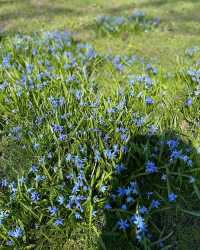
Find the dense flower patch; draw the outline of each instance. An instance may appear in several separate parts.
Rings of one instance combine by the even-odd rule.
[[[75,42],[68,33],[55,32],[32,36],[17,36],[13,39],[4,41],[4,47],[0,56],[0,102],[1,110],[0,122],[5,134],[20,145],[22,150],[30,152],[32,160],[28,169],[24,169],[24,174],[17,177],[3,175],[0,182],[1,199],[0,204],[0,238],[2,247],[29,248],[36,249],[41,240],[46,245],[51,244],[51,239],[60,234],[65,234],[65,228],[86,223],[89,228],[96,227],[99,232],[107,229],[123,239],[128,239],[132,245],[142,248],[147,244],[153,244],[153,250],[164,245],[160,225],[156,218],[169,210],[187,210],[184,202],[186,193],[191,193],[192,198],[198,191],[198,166],[195,161],[196,151],[166,124],[172,119],[169,113],[171,106],[167,106],[160,81],[158,68],[135,56],[99,55],[90,45]],[[95,72],[101,70],[102,64],[108,64],[125,83],[110,95],[102,94],[95,77]],[[185,72],[187,80],[198,86],[199,82],[198,69]],[[186,114],[194,103],[188,99],[183,99],[178,105]],[[141,66],[141,74],[126,74],[136,62]]]
[[[104,33],[114,33],[118,32],[122,30],[126,30],[127,28],[131,28],[131,29],[136,31],[138,30],[142,30],[146,31],[158,26],[160,22],[159,18],[152,18],[148,17],[143,11],[136,10],[138,11],[134,11],[131,15],[127,16],[101,16],[97,18],[97,26],[98,30]]]

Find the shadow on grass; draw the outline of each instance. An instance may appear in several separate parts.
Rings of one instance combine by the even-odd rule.
[[[150,249],[152,250],[161,249],[161,243],[168,249],[187,250],[185,249],[199,250],[200,242],[200,237],[198,233],[200,230],[200,218],[190,215],[188,211],[197,211],[199,214],[200,194],[197,190],[200,183],[198,179],[193,183],[191,182],[192,174],[198,176],[199,166],[199,156],[189,140],[187,141],[173,131],[167,131],[160,135],[139,135],[132,138],[128,143],[128,153],[123,160],[127,169],[122,173],[114,176],[111,181],[111,194],[108,200],[108,204],[112,207],[104,213],[105,219],[105,223],[101,233],[99,250],[145,250]],[[121,218],[130,222],[130,218],[144,205],[149,211],[143,215],[140,211],[139,214],[148,220],[148,230],[146,234],[145,244],[150,245],[146,249],[145,245],[141,246],[135,238],[136,225],[129,226],[126,233],[118,230],[117,223]],[[134,180],[137,184],[138,195],[127,195],[125,194],[119,197],[119,187],[124,187],[126,190]],[[158,167],[158,171],[153,174],[147,174],[144,167],[148,161],[154,162]],[[177,194],[177,203],[172,203],[168,202],[168,195],[172,192]],[[152,200],[158,200],[162,205],[158,208],[152,209]],[[185,155],[185,160],[181,159],[175,159],[170,161],[178,152],[182,155]],[[188,167],[189,159],[192,159],[192,167]],[[133,198],[132,204],[128,202],[128,198]],[[195,221],[195,231],[193,228]],[[124,204],[126,208],[122,208]]]
[[[149,0],[151,1],[146,1],[138,4],[138,7],[161,7],[167,4],[170,4],[175,5],[181,2],[184,2],[181,0]],[[184,0],[185,3],[199,3],[199,0]]]
[[[19,2],[19,0],[18,1],[16,0],[0,0],[0,7],[2,5],[13,4],[17,2]],[[21,2],[24,0],[20,0]]]
[[[103,10],[104,13],[116,15],[120,13],[120,12],[129,11],[134,11],[134,9],[145,8],[153,7],[156,8],[165,7],[165,5],[170,4],[171,4],[172,8],[171,8],[173,11],[173,6],[175,6],[180,3],[184,1],[181,0],[147,0],[142,2],[140,1],[136,1],[132,3],[121,5],[117,7],[113,6],[112,8],[108,8]],[[193,4],[200,3],[199,0],[185,0],[184,3],[188,3]],[[195,6],[194,7],[193,11],[196,9]],[[187,17],[187,12],[186,15]],[[189,16],[191,16],[190,14]]]
[[[33,6],[30,4],[23,8],[23,4],[22,7],[22,9],[18,10],[15,9],[15,10],[8,11],[0,15],[0,21],[4,21],[8,22],[14,18],[16,21],[21,18],[26,18],[28,22],[30,18],[31,19],[39,17],[42,17],[51,18],[55,16],[77,16],[86,14],[74,8],[62,7],[55,7],[57,6],[52,7],[47,5],[47,6],[42,5],[41,7],[39,6]]]

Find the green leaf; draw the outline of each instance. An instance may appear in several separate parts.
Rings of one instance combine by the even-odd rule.
[[[193,186],[196,194],[199,200],[200,200],[200,192],[198,187],[195,182],[194,184],[193,182]]]
[[[193,211],[182,209],[181,210],[181,211],[187,214],[194,215],[192,216],[200,217],[200,211]]]

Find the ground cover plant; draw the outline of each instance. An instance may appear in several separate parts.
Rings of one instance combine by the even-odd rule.
[[[29,36],[18,36],[4,41],[4,48],[1,52],[1,123],[3,134],[20,145],[22,151],[30,154],[29,167],[18,170],[19,176],[8,177],[5,170],[1,183],[1,244],[5,247],[44,249],[51,245],[54,238],[60,237],[59,248],[65,244],[65,239],[69,225],[88,225],[90,233],[95,232],[102,248],[107,249],[103,239],[107,232],[114,237],[128,240],[126,248],[135,249],[141,247],[145,249],[163,247],[171,233],[165,234],[161,225],[156,223],[156,214],[162,215],[163,211],[172,210],[198,215],[198,211],[189,210],[186,198],[189,194],[199,199],[198,167],[196,159],[196,149],[192,148],[188,139],[180,136],[174,125],[178,122],[187,118],[194,122],[198,109],[198,90],[199,74],[195,65],[174,78],[180,77],[190,89],[173,109],[174,121],[171,117],[172,108],[167,96],[159,82],[161,76],[158,69],[138,57],[128,56],[124,57],[98,54],[90,45],[75,42],[68,33],[47,33],[41,35]],[[102,64],[107,65],[113,72],[113,80],[117,81],[119,86],[109,95],[103,94],[99,84],[97,72],[102,68]],[[133,67],[145,69],[138,75],[126,74]],[[198,120],[193,125],[193,133],[198,133]],[[120,86],[122,79],[125,84]]]
[[[119,40],[119,48],[128,38],[129,34],[144,40],[145,35],[158,36],[163,28],[164,19],[158,24],[158,15],[150,17],[141,10],[116,14],[108,13],[99,19],[99,14],[95,12],[94,22],[86,28],[92,29],[93,39],[81,39],[75,32],[55,31],[2,36],[0,47],[0,160],[1,172],[0,187],[0,241],[1,249],[92,249],[199,249],[199,201],[200,197],[199,168],[200,141],[199,132],[199,117],[200,73],[199,62],[200,50],[197,43],[183,49],[176,62],[169,67],[154,58],[128,49],[116,51],[115,47]],[[113,42],[113,50],[106,50],[106,41]]]

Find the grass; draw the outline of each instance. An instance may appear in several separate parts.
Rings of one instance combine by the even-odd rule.
[[[1,32],[7,34],[15,34],[16,32],[29,33],[36,32],[40,30],[44,31],[57,30],[69,30],[79,34],[76,35],[82,40],[88,41],[94,45],[96,49],[105,52],[111,50],[116,54],[122,51],[126,53],[138,53],[150,59],[159,60],[161,64],[166,68],[172,69],[177,58],[183,54],[185,49],[192,46],[198,45],[200,41],[199,36],[200,31],[199,18],[200,3],[197,1],[172,1],[148,0],[135,1],[131,0],[115,1],[90,1],[88,0],[71,2],[67,0],[59,0],[55,1],[45,0],[41,2],[36,0],[26,1],[22,0],[18,1],[4,1],[0,0],[0,22]],[[133,34],[135,33],[122,34],[116,39],[111,37],[96,37],[93,31],[93,27],[96,17],[100,15],[121,15],[132,12],[135,9],[142,9],[149,15],[161,18],[161,27],[155,32],[149,32],[138,35]]]
[[[154,215],[154,210],[144,217],[149,224],[153,234],[152,243],[145,237],[139,249],[156,249],[156,242],[165,239],[165,249],[199,249],[199,213],[197,203],[199,199],[199,161],[197,151],[200,144],[199,129],[199,95],[194,92],[198,90],[198,84],[186,73],[190,67],[198,68],[199,52],[192,57],[185,55],[185,49],[199,45],[199,15],[200,5],[199,1],[134,1],[127,0],[119,1],[63,1],[0,1],[0,27],[2,40],[0,50],[1,62],[9,52],[13,55],[11,66],[0,68],[1,85],[6,79],[8,85],[0,94],[0,119],[1,131],[0,164],[2,177],[8,176],[12,181],[23,174],[28,177],[28,182],[17,183],[17,199],[12,201],[12,191],[1,190],[2,199],[0,205],[3,210],[8,210],[11,215],[6,219],[0,236],[5,247],[7,240],[14,240],[8,236],[8,231],[18,226],[24,229],[26,237],[14,239],[16,246],[33,249],[117,249],[138,249],[139,245],[132,242],[136,234],[135,230],[124,235],[114,228],[119,217],[127,218],[122,211],[113,212],[113,217],[102,211],[103,204],[109,199],[110,193],[101,193],[100,189],[102,185],[108,186],[110,192],[115,193],[116,187],[127,185],[131,175],[136,178],[142,190],[136,199],[136,205],[130,208],[131,213],[137,213],[138,206],[152,206],[143,193],[152,189],[156,192],[156,198],[163,202],[162,208],[172,208]],[[83,224],[74,220],[74,210],[66,210],[60,205],[59,216],[65,219],[65,227],[55,228],[54,223],[57,216],[50,216],[47,207],[57,205],[56,197],[62,192],[63,176],[75,168],[74,173],[79,174],[79,169],[73,160],[69,164],[71,168],[65,168],[65,157],[68,152],[81,157],[87,157],[87,163],[84,170],[88,184],[93,193],[80,191],[90,198],[83,205],[85,209]],[[150,18],[161,17],[161,22],[159,26],[146,31],[137,29],[130,24],[115,34],[111,33],[102,34],[96,26],[96,16],[103,15],[128,16],[136,9],[142,9]],[[182,152],[188,148],[192,149],[187,153],[193,162],[193,170],[188,170],[182,161],[175,162],[169,171],[165,164],[169,159],[170,153],[160,142],[175,138],[179,140]],[[121,152],[115,160],[104,157],[92,170],[94,163],[93,146],[98,145],[102,157],[104,150],[116,144],[129,147],[128,157]],[[159,147],[159,157],[155,159],[160,172],[166,171],[169,180],[166,185],[157,177],[146,177],[145,163],[152,158],[153,151]],[[46,45],[42,31],[71,30],[75,39],[72,46],[68,46],[55,36],[48,38]],[[45,176],[45,183],[36,183],[34,174],[27,173],[34,163],[39,165],[40,174]],[[95,49],[95,58],[88,56],[89,47],[84,48],[80,57],[77,42],[89,42]],[[59,133],[53,131],[53,123],[62,125],[68,137],[66,142],[59,141]],[[128,170],[123,177],[115,177],[115,163],[123,162]],[[145,86],[145,79],[140,85],[135,75],[141,76],[148,75],[155,81],[154,87]],[[55,99],[64,96],[67,103],[56,108],[50,102],[52,95]],[[74,52],[79,67],[72,68],[70,56],[64,57],[63,51]],[[178,201],[175,206],[167,201],[167,195],[173,191],[178,194]],[[128,129],[128,140],[119,138],[127,135],[114,132],[117,126],[123,126]],[[31,199],[31,187],[40,192],[40,200],[35,203]],[[101,135],[93,134],[92,129],[101,127],[104,135],[110,135],[109,143]],[[77,180],[75,176],[64,192],[65,197],[69,197],[71,191]],[[101,102],[97,113],[95,107],[80,105],[82,99],[87,103]],[[158,75],[146,70],[148,62],[158,69]],[[150,124],[156,126],[158,130],[150,139],[147,135],[151,128]],[[131,87],[128,82],[132,79],[136,82],[134,86],[135,97],[131,98]],[[193,174],[197,179],[196,185],[188,185],[188,179]],[[15,33],[30,34],[32,39],[15,37]],[[137,60],[129,63],[126,56],[137,55]],[[149,95],[155,102],[149,106],[145,101]],[[138,127],[137,123],[142,116],[146,119],[145,123]],[[71,85],[66,80],[73,75],[77,78]],[[23,72],[27,77],[26,85],[21,86]],[[50,150],[53,154],[53,158],[43,162]],[[61,115],[75,113],[63,122]],[[193,98],[192,106],[185,105],[188,98]],[[109,104],[114,109],[119,105],[119,111],[108,111]],[[96,209],[98,213],[96,218],[91,216],[92,209]],[[23,132],[12,132],[17,126],[21,126]],[[31,50],[36,47],[39,51],[34,57]],[[120,55],[120,62],[115,63],[116,55]],[[33,71],[27,69],[31,64],[35,65]],[[80,91],[85,93],[84,97],[78,97]],[[29,80],[34,79],[33,90]],[[122,65],[124,70],[116,70]],[[43,77],[37,78],[42,71]],[[152,186],[152,178],[156,178]],[[103,117],[105,124],[100,122]],[[109,103],[107,97],[112,98]],[[123,105],[123,98],[127,101]],[[192,217],[188,213],[197,215]],[[35,225],[39,223],[39,230]]]

